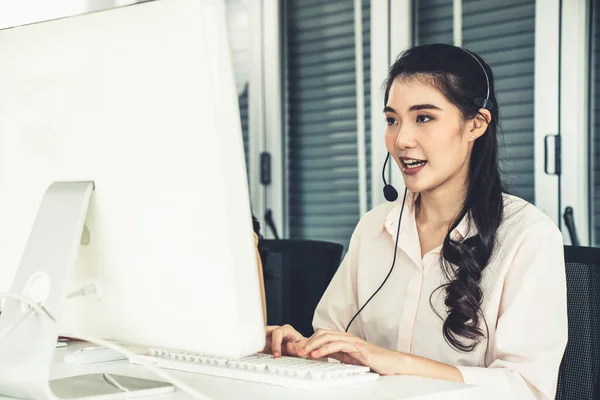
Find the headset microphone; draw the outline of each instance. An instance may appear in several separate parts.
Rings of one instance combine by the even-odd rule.
[[[390,184],[387,183],[385,178],[386,166],[390,157],[390,154],[388,153],[385,160],[383,167],[382,174],[382,178],[384,183],[384,187],[383,190],[384,196],[387,201],[392,202],[396,201],[398,197],[398,193],[396,189]]]

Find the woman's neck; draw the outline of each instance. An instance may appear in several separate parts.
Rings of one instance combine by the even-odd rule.
[[[467,193],[467,189],[466,185],[455,186],[453,187],[444,185],[433,190],[420,193],[418,200],[416,214],[417,223],[435,227],[446,228],[450,226],[459,213],[463,206]]]

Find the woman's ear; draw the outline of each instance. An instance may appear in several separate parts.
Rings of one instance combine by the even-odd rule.
[[[483,108],[479,110],[477,115],[472,119],[470,123],[469,136],[469,140],[472,141],[476,140],[484,134],[490,122],[492,117],[490,111]]]

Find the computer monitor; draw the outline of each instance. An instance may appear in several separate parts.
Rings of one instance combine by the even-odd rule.
[[[35,272],[41,272],[46,308],[54,312],[62,325],[93,336],[140,345],[238,358],[262,350],[265,339],[236,89],[226,34],[223,0],[161,0],[13,28],[0,31],[0,144],[2,151],[0,177],[0,292],[23,293]],[[13,357],[27,334],[32,340],[41,328],[48,328],[39,315],[22,321],[15,331],[0,340],[0,360]],[[93,182],[94,188],[87,212],[83,214],[90,244],[81,247],[61,238],[80,232],[76,210],[86,211],[85,191],[64,185],[45,192],[53,182]],[[7,300],[0,319],[0,332],[24,312],[17,300]],[[100,291],[94,295],[64,299],[90,282],[97,283]],[[69,264],[69,254],[77,254],[73,268],[67,268],[68,285],[63,285],[59,255]],[[19,379],[18,367],[12,374],[1,368],[0,387],[9,379]],[[48,352],[48,340],[35,352]]]

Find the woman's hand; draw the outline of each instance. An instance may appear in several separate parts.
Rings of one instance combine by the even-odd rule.
[[[327,357],[334,358],[344,363],[362,365],[369,367],[373,371],[382,375],[392,375],[404,373],[409,356],[401,352],[389,350],[367,342],[348,333],[338,332],[318,329],[315,333],[304,345],[302,349],[299,349],[298,355],[313,358],[322,358]]]
[[[298,351],[303,348],[308,340],[298,332],[291,325],[285,325],[281,326],[266,326],[266,345],[263,351],[266,353],[271,353],[276,358],[283,355],[290,356],[298,356]]]

